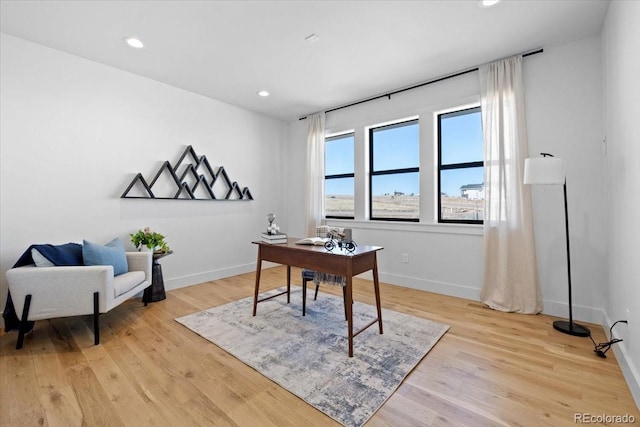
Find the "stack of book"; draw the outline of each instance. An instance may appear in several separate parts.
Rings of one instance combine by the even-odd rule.
[[[262,234],[262,241],[268,243],[272,244],[276,244],[287,243],[287,235],[284,233],[278,232],[275,234],[269,234],[265,232],[263,233]]]

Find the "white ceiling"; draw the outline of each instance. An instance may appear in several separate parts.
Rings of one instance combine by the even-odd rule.
[[[280,119],[288,120],[422,82],[515,54],[566,43],[599,34],[609,0],[505,0],[492,8],[480,8],[477,0],[409,1],[4,1],[0,2],[0,30],[6,33]],[[145,49],[135,50],[122,43],[125,36],[137,36],[147,44]],[[257,97],[256,92],[263,88],[272,94],[267,98]],[[313,32],[320,38],[313,44],[304,40]]]

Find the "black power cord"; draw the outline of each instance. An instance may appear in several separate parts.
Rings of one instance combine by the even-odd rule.
[[[617,338],[613,338],[607,342],[597,344],[593,339],[590,333],[589,336],[595,346],[594,351],[598,356],[602,358],[606,358],[606,354],[609,350],[613,344],[618,343],[624,340]],[[610,329],[609,337],[613,337],[612,330],[615,325],[619,323],[623,323],[627,324],[628,322],[625,320],[619,320],[614,322]]]

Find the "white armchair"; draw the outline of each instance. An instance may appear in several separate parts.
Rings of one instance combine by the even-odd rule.
[[[94,343],[99,345],[99,314],[107,312],[151,285],[152,281],[152,252],[126,252],[128,272],[114,277],[114,270],[112,265],[38,267],[30,265],[9,269],[6,274],[9,289],[20,324],[18,339],[16,348],[21,349],[28,322],[32,321],[63,317],[93,314],[94,324]]]

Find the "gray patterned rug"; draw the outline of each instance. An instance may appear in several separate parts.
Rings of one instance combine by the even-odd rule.
[[[292,287],[291,303],[287,305],[285,295],[259,304],[256,317],[252,316],[253,297],[229,303],[176,319],[180,323],[228,352],[345,426],[362,426],[392,394],[411,371],[446,332],[449,326],[401,313],[383,309],[382,315],[384,334],[380,335],[376,324],[354,338],[354,358],[348,358],[347,329],[342,298],[323,293],[313,302],[313,292],[309,292],[305,318],[301,314],[301,288]],[[376,317],[374,306],[354,302],[354,324],[357,331]],[[265,296],[284,290],[284,288],[261,294]]]

